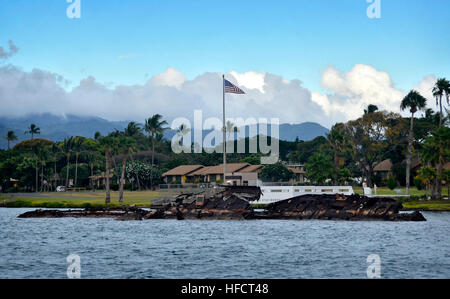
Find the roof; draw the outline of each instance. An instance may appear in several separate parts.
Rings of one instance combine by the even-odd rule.
[[[390,159],[386,159],[375,166],[374,169],[375,172],[391,171],[393,165]]]
[[[211,168],[211,166],[206,166],[188,174],[188,176],[199,176],[204,175],[204,172],[208,171],[209,168]]]
[[[182,165],[163,173],[162,177],[163,176],[182,176],[190,174],[190,173],[200,169],[204,167],[205,166],[199,165]]]
[[[232,163],[228,164],[227,162],[226,166],[226,170],[228,174],[229,173],[237,172],[246,167],[250,165],[251,164],[245,163]],[[223,174],[223,164],[219,164],[221,165],[213,166],[209,167],[203,174],[202,172],[203,175],[218,174]]]
[[[293,172],[295,174],[305,174],[307,173],[303,170],[298,168],[288,167],[287,168]]]
[[[264,165],[250,165],[248,166],[243,169],[239,170],[239,172],[244,173],[249,173],[256,172],[262,169]]]

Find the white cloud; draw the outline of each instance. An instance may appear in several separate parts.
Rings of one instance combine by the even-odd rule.
[[[191,80],[187,80],[183,74],[174,68],[168,68],[164,73],[153,76],[144,85],[121,85],[111,88],[99,82],[93,77],[88,77],[80,82],[75,88],[69,91],[64,88],[66,80],[57,74],[36,69],[26,73],[15,66],[9,65],[0,68],[0,116],[22,116],[27,114],[48,112],[61,115],[70,114],[96,116],[112,120],[130,120],[141,121],[156,113],[160,113],[169,121],[177,117],[184,117],[192,119],[194,109],[202,109],[204,118],[222,116],[222,82],[220,73],[205,73]],[[329,128],[337,121],[345,121],[359,117],[368,104],[376,104],[381,109],[397,111],[404,92],[395,88],[389,75],[370,66],[357,65],[346,74],[331,67],[322,72],[322,85],[332,91],[328,94],[313,92],[302,86],[302,82],[298,80],[287,80],[283,77],[268,73],[249,72],[241,74],[234,72],[225,75],[229,80],[238,85],[245,91],[246,95],[226,94],[227,117],[257,118],[262,117],[268,118],[278,117],[281,123],[299,123],[308,121],[317,122]],[[436,77],[428,76],[416,88],[420,90],[428,90]]]
[[[356,64],[349,72],[344,73],[333,67],[328,67],[322,74],[322,85],[333,92],[324,96],[315,91],[312,97],[313,101],[320,105],[324,110],[328,116],[338,117],[338,121],[345,121],[349,119],[354,119],[360,116],[362,112],[370,103],[378,106],[380,110],[384,109],[398,112],[401,101],[404,95],[403,91],[396,89],[388,73],[377,70],[373,67],[368,65]]]
[[[151,84],[155,86],[170,86],[179,88],[186,80],[185,76],[180,72],[174,68],[170,67],[163,73],[155,76],[150,80]]]
[[[417,85],[413,88],[417,91],[428,100],[428,106],[432,107],[434,98],[432,90],[437,80],[437,77],[433,75],[428,75]]]
[[[65,90],[61,87],[65,82],[61,76],[50,72],[34,69],[30,72],[24,72],[14,66],[9,65],[0,68],[0,108],[1,106],[0,115],[5,116],[17,116],[29,113],[41,113],[48,112],[61,114],[65,111],[64,103],[66,96]]]
[[[122,85],[111,88],[99,82],[93,77],[88,77],[80,82],[72,91],[64,90],[64,79],[56,74],[39,70],[25,72],[14,66],[0,67],[0,105],[5,108],[0,111],[0,116],[17,116],[33,113],[51,112],[57,114],[73,114],[99,116],[111,120],[135,120],[140,121],[155,113],[159,113],[169,120],[178,117],[192,118],[194,109],[201,109],[205,118],[213,116],[220,117],[222,112],[222,82],[220,73],[206,73],[188,81],[184,75],[174,68],[169,68],[163,73],[150,78],[145,85]],[[314,121],[330,125],[330,123],[324,121],[322,108],[312,101],[310,91],[303,87],[298,80],[289,81],[272,74],[245,74],[241,75],[235,73],[226,75],[227,78],[237,84],[246,91],[246,95],[227,94],[227,117],[251,117],[280,118],[280,122],[300,123],[306,121]],[[240,85],[234,75],[246,85]]]
[[[260,73],[252,71],[247,72],[240,74],[234,71],[230,72],[230,74],[235,78],[239,85],[240,85],[249,89],[256,89],[260,91],[262,93],[264,93],[265,79],[265,73]]]

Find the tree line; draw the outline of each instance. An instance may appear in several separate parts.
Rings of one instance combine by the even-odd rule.
[[[449,105],[450,83],[447,79],[438,79],[433,89],[436,104],[439,109],[436,113],[428,106],[427,99],[415,90],[411,90],[403,99],[400,106],[400,110],[409,110],[411,116],[407,119],[396,113],[385,111],[379,111],[377,105],[369,105],[360,118],[343,123],[338,123],[333,126],[317,152],[306,159],[301,157],[301,153],[294,151],[290,154],[290,159],[297,162],[306,162],[307,176],[310,181],[317,184],[323,184],[328,180],[335,184],[345,183],[359,176],[369,186],[388,184],[395,186],[401,184],[406,187],[406,194],[410,195],[410,186],[414,184],[419,188],[425,185],[426,189],[431,191],[431,197],[438,200],[441,196],[443,181],[450,182],[449,171],[444,169],[444,165],[449,161],[450,153],[450,142],[449,111],[443,104]],[[375,175],[374,167],[380,162],[389,158],[393,164],[391,177],[383,178]],[[412,161],[414,157],[422,166],[412,174]],[[424,115],[419,118],[415,118],[418,111],[423,111]]]
[[[424,185],[434,198],[439,198],[442,191],[442,181],[449,181],[448,174],[444,167],[450,156],[450,135],[448,109],[444,106],[449,104],[450,84],[447,79],[439,79],[434,86],[433,93],[439,112],[432,111],[428,100],[414,90],[408,93],[401,103],[400,110],[409,110],[411,116],[407,118],[389,111],[379,111],[377,106],[369,105],[358,119],[335,124],[326,136],[320,136],[310,141],[280,141],[280,159],[285,162],[305,164],[308,180],[314,184],[347,184],[360,177],[368,186],[387,184],[394,182],[405,186],[408,193],[411,185]],[[10,142],[17,141],[17,136],[10,130],[5,137],[8,141],[8,150],[0,151],[0,184],[2,192],[37,191],[55,190],[56,186],[93,189],[104,188],[106,193],[106,202],[110,202],[110,189],[118,190],[122,202],[124,188],[132,190],[152,189],[162,182],[162,173],[177,166],[185,164],[216,165],[222,162],[222,155],[217,153],[190,153],[174,154],[171,149],[171,142],[162,136],[168,125],[161,115],[155,114],[140,124],[131,121],[123,131],[116,130],[104,136],[97,132],[92,138],[73,136],[58,142],[37,138],[42,130],[35,124],[31,124],[25,133],[31,138],[20,142],[11,149]],[[261,176],[265,180],[288,181],[294,174],[281,163],[264,167]],[[228,163],[243,162],[253,164],[260,164],[260,154],[249,154],[249,137],[246,141],[246,153],[241,154],[235,153],[228,155]],[[381,178],[375,174],[374,167],[386,158],[393,162],[392,177]],[[422,167],[416,171],[412,169],[412,159],[419,159]],[[227,123],[227,130],[230,134],[237,130]],[[182,125],[177,132],[183,137],[185,129]],[[423,117],[417,117],[418,111],[424,111]]]

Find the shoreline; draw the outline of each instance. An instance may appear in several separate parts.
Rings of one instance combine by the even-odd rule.
[[[143,204],[125,203],[119,203],[101,204],[85,202],[78,204],[72,204],[68,202],[50,202],[52,201],[35,203],[31,200],[26,200],[18,199],[20,200],[8,201],[0,200],[0,208],[24,208],[47,209],[77,209],[94,208],[103,209],[127,207],[132,207],[146,209],[154,209],[151,204],[141,205]],[[420,201],[402,202],[403,208],[399,211],[412,212],[416,211],[437,212],[450,212],[450,201],[434,201],[429,203],[425,201]],[[268,207],[263,205],[254,205],[253,209],[263,209]]]
[[[97,218],[110,218],[119,221],[165,220],[173,220],[184,221],[188,220],[199,221],[210,221],[214,220],[229,221],[285,220],[304,221],[308,220],[356,222],[364,221],[385,222],[408,222],[427,221],[418,210],[408,215],[406,214],[389,215],[395,218],[387,217],[359,216],[348,218],[294,217],[286,215],[282,216],[266,215],[263,213],[241,213],[245,211],[217,210],[215,211],[201,212],[202,216],[192,214],[188,215],[181,215],[167,211],[157,210],[146,210],[139,208],[129,207],[121,207],[119,208],[98,208],[76,209],[38,209],[20,214],[16,218],[87,218],[92,219]]]
[[[358,220],[407,221],[426,221],[425,217],[418,211],[410,213],[399,213],[403,207],[400,202],[390,198],[371,198],[358,195],[328,194],[317,195],[311,194],[298,196],[288,199],[272,203],[261,209],[250,203],[257,201],[261,195],[261,190],[257,187],[227,187],[216,190],[210,190],[199,193],[181,194],[171,199],[162,199],[150,204],[151,210],[145,210],[140,207],[123,205],[107,207],[95,207],[83,205],[85,209],[70,209],[66,210],[48,209],[38,209],[21,214],[17,218],[50,218],[73,217],[108,217],[123,220],[172,219],[182,220],[189,219],[240,220],[267,219],[281,219],[304,220],[312,219],[325,220],[341,220],[345,221]],[[11,205],[18,206],[17,202],[12,201],[4,205]],[[52,208],[56,207],[57,203],[53,203]],[[59,207],[67,208],[66,204]]]
[[[146,208],[158,208],[162,202],[169,198],[176,198],[183,195],[182,193],[172,192],[150,191],[126,191],[123,202],[119,202],[118,192],[111,192],[111,202],[106,205],[104,201],[105,193],[100,190],[96,192],[58,193],[47,192],[39,193],[4,193],[0,194],[0,207],[9,208],[33,208],[66,209],[103,208],[118,208],[123,207]],[[441,200],[437,201],[429,200],[420,200],[416,198],[391,197],[391,199],[401,204],[399,211],[426,211],[435,212],[450,211],[450,200]],[[266,209],[267,205],[255,203],[251,205],[253,209]],[[355,195],[361,196],[357,191]]]

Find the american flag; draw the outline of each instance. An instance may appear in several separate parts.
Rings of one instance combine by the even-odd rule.
[[[225,78],[224,83],[224,89],[225,93],[245,94],[245,92],[238,87],[233,84],[227,80]]]

